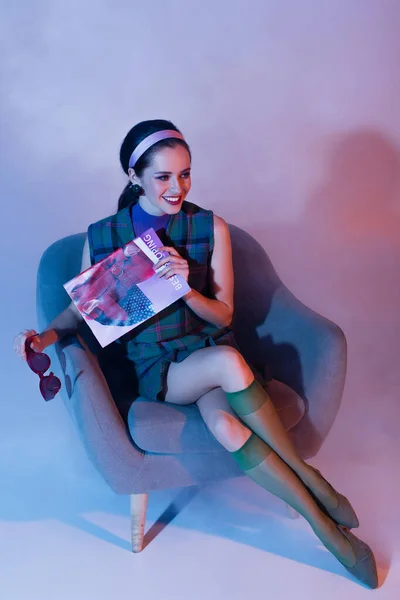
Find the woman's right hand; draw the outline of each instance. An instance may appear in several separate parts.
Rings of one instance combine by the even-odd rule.
[[[58,336],[55,330],[49,329],[40,334],[33,330],[25,330],[14,337],[14,350],[23,360],[27,360],[25,349],[25,342],[28,337],[34,336],[30,343],[30,347],[37,352],[41,352],[48,346],[54,343],[58,340]]]

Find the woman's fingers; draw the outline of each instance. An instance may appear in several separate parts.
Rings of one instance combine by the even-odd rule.
[[[161,258],[156,265],[156,266],[164,264],[169,261],[173,260],[182,261],[186,262],[175,248],[171,247],[163,246],[158,248],[159,253],[160,252],[168,252],[168,256]]]
[[[174,248],[172,247],[162,246],[158,248],[157,249],[157,250],[162,252],[165,251],[169,253],[170,255],[179,256],[180,256],[177,250]]]
[[[164,265],[169,263],[174,264],[187,264],[187,261],[182,258],[178,256],[172,256],[171,254],[171,256],[160,259],[154,266],[153,268],[156,270],[163,266]]]
[[[59,336],[56,330],[52,329],[48,329],[43,332],[39,334],[33,339],[33,343],[31,343],[31,347],[37,352],[41,352],[47,347],[55,343],[59,340]]]
[[[58,335],[56,331],[52,329],[46,331],[41,334],[33,330],[26,330],[16,335],[13,342],[14,350],[20,358],[26,361],[27,359],[25,348],[25,342],[28,337],[32,338],[29,343],[31,348],[36,352],[41,352],[48,346],[58,341]]]
[[[167,279],[175,275],[180,275],[188,282],[189,266],[187,260],[181,257],[174,247],[161,246],[158,251],[167,251],[170,255],[159,260],[154,266],[154,268],[159,278],[164,277]]]
[[[30,347],[36,352],[42,352],[43,348],[44,350],[45,345],[42,340],[40,334],[39,334],[33,338],[30,342]]]
[[[164,277],[165,279],[169,279],[171,277],[175,275],[179,275],[183,277],[187,283],[188,279],[189,273],[189,269],[184,267],[178,266],[174,266],[170,265],[172,266],[168,268],[163,270],[162,272],[157,274],[159,278]]]

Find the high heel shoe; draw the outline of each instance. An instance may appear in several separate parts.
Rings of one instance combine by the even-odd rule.
[[[317,504],[322,510],[338,524],[350,528],[355,528],[359,527],[359,520],[354,510],[346,497],[336,491],[322,475],[319,470],[314,467],[310,467],[319,474],[322,479],[327,483],[338,499],[338,505],[334,508],[329,508],[324,505],[309,488],[307,488],[310,493]]]
[[[355,554],[356,562],[354,566],[348,567],[345,565],[338,559],[345,568],[358,580],[370,588],[375,590],[378,586],[378,577],[375,559],[371,548],[364,542],[358,538],[347,529],[339,525],[336,526],[348,540]]]

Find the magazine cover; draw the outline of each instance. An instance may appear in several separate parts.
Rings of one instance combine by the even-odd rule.
[[[158,278],[153,266],[162,258],[169,255],[166,251],[162,252],[158,250],[163,244],[153,229],[148,229],[139,237],[133,240],[64,284],[65,289],[102,347],[106,346],[164,309],[190,291],[190,287],[182,276],[173,276],[168,279]]]

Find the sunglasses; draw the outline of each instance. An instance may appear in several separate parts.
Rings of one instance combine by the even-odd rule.
[[[46,376],[44,374],[50,366],[51,362],[50,358],[46,354],[34,351],[30,346],[30,341],[34,336],[30,336],[25,341],[25,347],[27,362],[31,370],[40,377],[40,390],[44,400],[48,401],[54,398],[62,386],[59,378],[56,377],[53,372]]]

